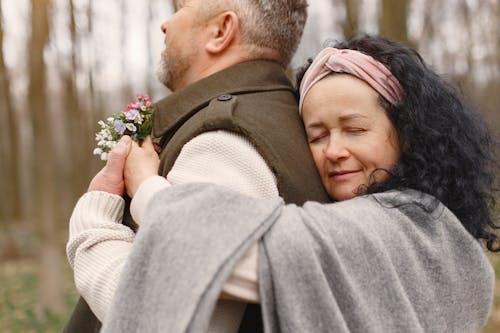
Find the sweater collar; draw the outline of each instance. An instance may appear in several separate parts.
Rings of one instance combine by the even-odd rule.
[[[191,116],[204,107],[213,99],[224,94],[240,94],[253,92],[279,90],[289,90],[294,92],[293,86],[280,65],[274,62],[266,60],[255,60],[237,64],[191,84],[184,88],[170,95],[154,104],[155,111],[153,115],[153,133],[154,137],[158,138],[164,135],[168,132],[176,129]]]

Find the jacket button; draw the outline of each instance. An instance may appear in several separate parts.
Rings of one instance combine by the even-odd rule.
[[[232,99],[232,96],[227,94],[225,94],[220,96],[216,99],[219,101],[228,101]]]

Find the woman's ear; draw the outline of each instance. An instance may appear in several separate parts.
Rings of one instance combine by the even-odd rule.
[[[231,11],[226,12],[222,13],[215,17],[210,24],[211,34],[210,38],[208,42],[205,47],[206,51],[210,53],[214,54],[222,52],[227,49],[236,38],[239,31],[239,21],[238,17],[235,13]]]

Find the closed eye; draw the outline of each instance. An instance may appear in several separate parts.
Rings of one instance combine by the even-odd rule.
[[[365,132],[366,132],[366,130],[365,128],[355,127],[348,127],[344,129],[347,132],[353,134],[361,134]]]
[[[315,143],[320,142],[320,141],[328,136],[328,133],[326,132],[322,133],[321,133],[314,135],[312,135],[308,137],[308,142],[311,143]]]

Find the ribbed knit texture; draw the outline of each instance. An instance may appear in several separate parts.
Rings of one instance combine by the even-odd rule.
[[[68,260],[75,272],[75,285],[81,294],[92,298],[93,310],[99,319],[103,320],[108,309],[119,279],[123,265],[131,248],[134,237],[132,230],[121,224],[123,215],[124,201],[122,197],[104,192],[92,191],[83,195],[77,203],[70,220],[70,239],[67,245],[67,252]],[[99,282],[104,279],[108,280],[107,285]],[[108,255],[100,255],[105,253]]]
[[[247,195],[260,198],[274,198],[279,196],[274,176],[267,166],[264,160],[257,152],[247,139],[236,134],[224,131],[213,131],[204,133],[191,140],[182,150],[167,178],[171,184],[181,184],[195,182],[208,182],[222,185]]]
[[[164,177],[157,175],[148,178],[143,181],[139,187],[138,187],[130,206],[130,213],[136,223],[140,226],[144,214],[147,210],[147,205],[152,196],[157,192],[171,185]]]
[[[83,214],[75,213],[71,216],[69,232],[70,230],[70,238],[72,238],[84,231],[101,225],[105,222],[113,222],[120,221],[123,217],[124,200],[119,196],[105,192],[97,191],[93,191],[84,194],[76,204],[75,209],[76,210],[87,213]]]
[[[159,192],[151,201],[148,222],[135,240],[135,245],[109,314],[103,326],[103,332],[180,332],[205,332],[222,286],[234,264],[249,246],[259,239],[259,275],[265,333],[369,332],[373,333],[400,332],[422,333],[427,332],[471,333],[480,331],[487,321],[493,298],[494,272],[480,243],[470,235],[457,218],[443,205],[436,206],[433,197],[414,191],[393,191],[355,198],[332,204],[307,203],[302,207],[284,204],[278,200],[256,200],[211,184],[185,184]]]
[[[103,192],[91,192],[84,194],[75,207],[70,222],[70,238],[67,245],[68,259],[74,270],[76,287],[100,321],[104,319],[109,308],[120,278],[123,266],[131,250],[135,235],[129,228],[121,224],[124,202],[121,197]],[[256,198],[268,198],[279,197],[274,176],[263,159],[246,139],[238,135],[222,131],[202,133],[185,145],[167,178],[172,185],[193,182],[201,182],[216,183]],[[225,292],[254,302],[258,301],[257,274],[257,248],[255,244],[240,262],[224,287]],[[143,223],[141,217],[153,192],[168,186],[168,184],[158,184],[158,176],[148,180],[140,187],[132,203],[132,213],[139,224]],[[215,321],[211,323],[211,331],[216,332],[224,322],[231,324],[231,317],[239,316],[233,312],[238,308],[234,302],[221,301],[214,315]],[[241,315],[244,308],[240,306],[239,311]]]

